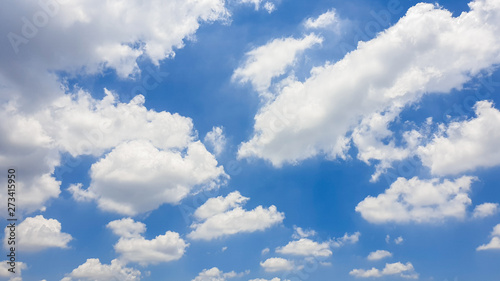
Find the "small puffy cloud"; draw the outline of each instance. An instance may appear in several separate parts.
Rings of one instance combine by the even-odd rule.
[[[323,39],[313,34],[310,34],[300,39],[296,39],[291,37],[287,38],[274,39],[265,45],[258,47],[246,53],[246,59],[244,63],[234,71],[233,80],[243,83],[250,82],[255,89],[260,92],[266,92],[270,85],[273,78],[285,74],[287,68],[293,64],[301,53],[306,50],[317,44],[321,44]]]
[[[379,250],[372,252],[368,255],[367,259],[371,261],[373,261],[380,260],[385,258],[392,257],[392,253],[389,252],[385,250]]]
[[[216,267],[214,267],[210,269],[205,269],[201,272],[200,272],[198,276],[191,281],[225,281],[232,278],[239,277],[243,276],[246,273],[237,273],[234,271],[230,271],[232,272],[225,273]]]
[[[439,179],[421,180],[416,177],[409,180],[403,178],[399,178],[383,193],[375,197],[369,196],[357,205],[355,209],[360,213],[363,218],[372,223],[383,223],[392,222],[401,223],[414,222],[419,223],[437,221],[447,218],[465,218],[467,207],[471,204],[471,200],[468,195],[473,178],[467,176],[463,176],[453,181],[445,180],[442,183]]]
[[[478,205],[476,206],[473,212],[473,217],[476,218],[482,218],[493,215],[497,213],[499,209],[499,204],[497,203],[484,203],[480,205]]]
[[[124,238],[133,238],[140,237],[146,230],[146,225],[140,222],[136,222],[130,218],[124,218],[122,219],[109,222],[106,227],[112,230],[114,234]]]
[[[73,239],[71,235],[66,233],[61,232],[61,223],[55,219],[46,219],[41,215],[34,217],[29,217],[27,218],[17,226],[17,239],[16,244],[19,244],[19,248],[23,251],[40,251],[49,248],[67,248],[69,242]],[[10,230],[5,227],[5,234],[4,243],[5,247],[9,247],[7,243]]]
[[[270,249],[268,248],[266,248],[261,251],[261,255],[265,255],[269,253],[270,251]]]
[[[191,225],[193,231],[187,235],[189,238],[197,240],[211,240],[220,237],[240,233],[262,231],[274,225],[282,222],[284,218],[284,214],[278,211],[274,205],[267,208],[259,206],[250,211],[245,210],[240,206],[249,199],[240,195],[239,192],[234,192],[223,198],[224,197],[212,198],[210,199],[195,211],[195,216],[201,222],[196,222]]]
[[[7,270],[11,268],[9,264],[10,260],[5,260],[0,262],[0,277],[10,277],[12,278],[8,280],[11,281],[20,281],[22,280],[21,276],[21,272],[27,268],[27,265],[23,262],[16,261],[16,271],[14,274]]]
[[[361,235],[361,233],[360,232],[356,232],[350,235],[347,233],[345,233],[343,237],[336,238],[331,241],[330,243],[332,247],[341,247],[345,245],[346,244],[354,244],[358,242]]]
[[[381,270],[374,268],[368,270],[360,269],[353,269],[349,274],[356,277],[363,278],[375,278],[391,275],[398,275],[404,278],[417,279],[419,275],[415,273],[413,265],[410,263],[403,264],[400,262],[396,262],[398,263],[386,264],[383,270]]]
[[[225,212],[236,207],[244,205],[249,199],[248,197],[245,197],[240,194],[239,191],[234,191],[229,194],[225,197],[221,196],[214,198],[210,198],[201,206],[197,209],[194,214],[195,218],[202,220],[202,219],[206,219]]]
[[[482,245],[477,248],[477,251],[490,250],[500,250],[500,224],[499,224],[495,226],[491,234],[492,238],[491,241],[487,244]]]
[[[305,256],[328,257],[332,255],[332,251],[330,249],[330,244],[327,242],[319,243],[306,238],[302,238],[302,239],[294,241],[289,242],[286,246],[276,248],[277,253],[290,255]]]
[[[184,255],[186,248],[190,245],[181,238],[178,233],[168,231],[163,235],[159,235],[150,240],[144,238],[141,234],[145,232],[146,226],[140,222],[136,222],[129,218],[109,222],[107,227],[120,237],[118,241],[114,246],[115,251],[120,254],[120,260],[127,262],[135,262],[144,266],[150,264],[156,264],[164,262],[168,262],[180,259]]]
[[[296,268],[294,262],[283,258],[273,257],[275,258],[270,258],[260,263],[261,267],[263,267],[266,272],[267,272],[290,271]]]
[[[400,236],[394,239],[394,243],[398,245],[404,242],[404,241],[403,237]]]
[[[294,233],[292,236],[292,238],[296,239],[305,238],[316,235],[316,231],[315,231],[311,229],[305,230],[300,227],[294,226]]]
[[[336,12],[335,10],[330,10],[315,18],[309,18],[305,21],[304,26],[309,29],[314,29],[325,28],[330,27],[336,25],[339,21],[337,17]]]
[[[220,155],[223,151],[225,147],[226,143],[226,139],[223,131],[223,127],[213,127],[211,131],[207,133],[204,139],[204,143],[207,145],[211,146],[215,155]]]
[[[497,144],[500,143],[500,111],[495,108],[491,102],[487,101],[480,101],[474,106],[476,117],[469,120],[458,122],[453,122],[449,124],[442,130],[443,132],[434,137],[431,142],[424,146],[418,147],[418,153],[424,165],[430,168],[432,173],[438,175],[452,175],[474,170],[481,167],[491,167],[500,165],[500,152],[497,148]]]
[[[111,280],[130,281],[139,281],[141,278],[141,272],[135,269],[126,267],[122,262],[116,259],[111,261],[111,264],[101,264],[100,259],[87,259],[86,262],[75,269],[69,274],[64,278],[60,281],[107,281]]]

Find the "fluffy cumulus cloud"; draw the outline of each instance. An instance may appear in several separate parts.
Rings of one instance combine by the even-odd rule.
[[[119,220],[110,222],[107,226],[116,234],[120,236],[119,240],[114,246],[115,251],[120,254],[120,260],[126,262],[133,262],[138,263],[144,266],[150,264],[156,264],[164,262],[168,262],[180,259],[184,255],[186,248],[190,245],[180,238],[179,233],[168,231],[163,235],[159,235],[150,240],[144,238],[142,235],[146,230],[145,225],[140,222],[136,222],[129,218]]]
[[[271,84],[273,78],[284,75],[288,67],[292,65],[296,60],[299,54],[317,44],[321,44],[323,39],[313,34],[310,34],[300,39],[292,38],[294,37],[275,39],[262,46],[256,48],[246,53],[246,59],[242,66],[241,66],[234,71],[233,80],[243,83],[250,82],[255,89],[262,93],[266,93]]]
[[[442,129],[441,133],[433,138],[431,142],[426,145],[418,148],[418,153],[424,165],[430,168],[433,174],[442,175],[448,175],[457,174],[483,167],[492,167],[500,164],[500,152],[497,148],[500,138],[500,111],[495,108],[491,102],[485,101],[480,101],[474,106],[476,117],[469,120],[458,122],[452,122]]]
[[[293,261],[288,260],[283,258],[275,257],[266,260],[260,263],[261,267],[263,267],[266,272],[270,272],[289,271],[294,270],[296,267]]]
[[[3,105],[0,115],[5,118],[0,130],[16,133],[0,134],[0,167],[6,170],[12,166],[23,167],[23,176],[17,183],[17,192],[24,211],[28,213],[43,208],[46,202],[60,195],[60,183],[53,175],[55,168],[61,164],[60,153],[67,153],[73,157],[84,155],[100,156],[106,153],[105,157],[92,165],[91,173],[92,181],[90,187],[84,189],[80,184],[72,185],[70,189],[77,200],[95,200],[102,209],[129,215],[150,211],[165,203],[176,203],[186,196],[199,190],[216,188],[228,178],[211,153],[197,140],[191,119],[174,114],[149,110],[144,106],[145,98],[140,94],[127,103],[120,103],[112,92],[105,90],[105,96],[101,99],[95,99],[88,93],[80,90],[75,93],[66,95],[57,99],[51,104],[31,113],[23,113],[15,105]],[[72,169],[71,165],[63,165],[58,171],[60,176]],[[6,202],[5,194],[0,194],[0,199]],[[151,192],[142,192],[140,188],[146,188]],[[14,139],[14,135],[26,137]]]
[[[452,13],[436,5],[421,3],[414,6],[394,25],[367,42],[359,42],[357,49],[349,53],[340,61],[313,68],[309,77],[302,81],[290,79],[285,83],[281,83],[275,92],[276,98],[263,106],[255,117],[254,135],[240,146],[238,154],[240,158],[255,157],[266,159],[276,166],[280,166],[285,163],[294,163],[318,155],[325,155],[329,158],[342,157],[345,153],[351,133],[365,118],[370,118],[374,114],[386,113],[395,118],[404,107],[419,100],[424,94],[436,92],[446,93],[455,88],[459,88],[472,77],[500,62],[500,39],[497,35],[500,28],[500,4],[493,0],[478,0],[470,3],[470,11],[453,18]]]
[[[239,277],[243,276],[246,273],[237,273],[234,271],[229,272],[225,273],[216,267],[214,267],[210,269],[205,269],[201,272],[199,273],[197,277],[192,280],[193,281],[225,281],[232,278]]]
[[[452,181],[448,180],[440,181],[439,179],[421,180],[416,177],[409,180],[403,178],[399,178],[383,193],[375,197],[369,196],[356,206],[356,211],[360,213],[363,218],[372,223],[383,223],[392,222],[401,223],[414,222],[419,223],[437,221],[447,218],[456,218],[460,219],[465,217],[467,211],[467,207],[472,203],[469,197],[470,187],[474,178],[466,176],[464,176]]]
[[[53,70],[92,74],[100,72],[105,68],[113,68],[120,77],[127,77],[139,73],[136,60],[141,57],[147,58],[157,65],[163,59],[173,57],[176,49],[183,47],[186,39],[193,38],[201,23],[227,19],[228,13],[222,0],[190,1],[177,0],[145,2],[138,0],[124,2],[119,0],[105,1],[69,1],[65,0],[29,1],[18,1],[6,2],[0,14],[3,23],[0,28],[1,33],[7,36],[0,44],[0,51],[5,55],[0,58],[0,66],[1,102],[5,99],[16,99],[19,104],[35,106],[47,102],[64,92]]]
[[[225,138],[223,127],[213,127],[212,131],[208,132],[205,137],[204,139],[204,143],[211,146],[215,155],[220,155],[224,149],[226,144],[226,136]]]
[[[331,27],[337,25],[339,21],[336,14],[335,10],[330,10],[320,15],[316,18],[309,18],[304,22],[304,26],[309,29],[313,29],[326,28]]]
[[[128,103],[119,103],[111,92],[105,90],[106,96],[101,100],[95,100],[86,93],[80,92],[74,96],[66,96],[57,101],[53,107],[40,113],[39,120],[45,124],[46,130],[58,140],[56,144],[59,150],[68,152],[74,156],[89,154],[100,155],[106,151],[112,150],[91,167],[91,186],[84,190],[81,185],[70,186],[70,190],[77,200],[96,200],[101,209],[128,215],[132,215],[153,210],[163,203],[177,203],[198,188],[214,188],[227,177],[213,155],[207,151],[203,144],[195,139],[192,121],[188,118],[166,112],[157,112],[144,108],[144,96],[137,96]]]
[[[499,224],[495,226],[491,234],[492,237],[490,242],[487,244],[482,245],[477,248],[477,251],[490,250],[500,250],[500,224]]]
[[[476,218],[482,218],[490,216],[495,214],[498,213],[499,208],[499,204],[497,203],[484,203],[480,205],[478,205],[476,206],[473,212],[473,217]]]
[[[359,269],[353,269],[349,274],[356,277],[363,278],[370,278],[387,276],[394,275],[399,275],[400,277],[414,279],[418,279],[418,274],[414,272],[414,268],[412,264],[408,262],[408,263],[404,264],[400,262],[389,264],[385,265],[384,269],[380,270],[376,268],[373,268],[369,270]]]
[[[111,261],[111,264],[102,264],[99,259],[87,259],[87,261],[79,266],[64,278],[60,281],[105,281],[114,280],[133,281],[137,281],[141,280],[141,272],[135,269],[126,267],[122,262],[116,259]]]
[[[378,250],[373,252],[372,252],[368,255],[367,259],[373,261],[380,260],[385,258],[392,257],[392,253],[389,252],[385,250]]]
[[[22,272],[23,270],[27,269],[27,267],[26,263],[22,262],[16,261],[16,271],[14,274],[8,270],[11,268],[9,264],[10,261],[6,260],[0,262],[0,277],[10,277],[9,281],[22,281],[22,276],[21,278]]]
[[[302,238],[302,239],[290,242],[286,245],[282,247],[278,247],[276,250],[277,253],[290,255],[305,256],[328,257],[332,255],[332,251],[330,249],[330,244],[327,242],[319,243],[312,240],[306,238]]]
[[[220,237],[240,233],[262,231],[272,226],[282,222],[284,218],[284,214],[278,211],[274,205],[267,208],[260,206],[248,211],[242,208],[242,205],[249,199],[240,195],[238,190],[223,197],[211,198],[196,210],[194,216],[199,220],[190,226],[194,230],[188,234],[189,238],[197,240],[211,240]]]
[[[316,231],[311,229],[304,229],[300,227],[294,226],[294,233],[292,236],[292,238],[296,239],[305,238],[316,235]]]
[[[55,219],[46,219],[41,215],[34,217],[28,217],[17,226],[17,239],[16,244],[19,244],[19,249],[26,252],[39,251],[49,248],[67,248],[69,242],[73,239],[71,235],[61,231],[61,223]],[[8,241],[10,230],[6,227],[4,241],[5,247],[8,247]]]

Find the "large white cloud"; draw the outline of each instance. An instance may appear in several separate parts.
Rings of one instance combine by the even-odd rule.
[[[385,265],[384,269],[380,270],[376,268],[373,268],[369,270],[357,269],[353,269],[349,274],[356,277],[364,278],[383,277],[383,276],[398,275],[403,278],[418,279],[418,274],[414,273],[414,268],[412,264],[408,262],[408,263],[404,264],[400,262],[389,264]]]
[[[55,219],[46,219],[41,215],[34,217],[28,217],[17,226],[17,240],[16,242],[19,246],[17,248],[27,252],[34,251],[40,251],[49,248],[67,248],[69,242],[73,239],[71,235],[63,232],[61,232],[61,223]],[[6,248],[10,247],[7,243],[10,230],[6,227],[4,242]]]
[[[219,197],[210,199],[195,211],[195,216],[199,221],[192,224],[191,227],[193,231],[187,235],[189,238],[197,240],[211,240],[220,237],[240,233],[262,231],[272,226],[282,222],[284,218],[284,214],[278,211],[274,205],[267,208],[259,206],[250,211],[244,210],[241,206],[249,199],[242,196],[237,191],[227,195],[225,198]]]
[[[228,18],[228,13],[222,0],[187,1],[177,0],[144,2],[139,0],[126,1],[114,0],[105,2],[94,0],[89,1],[83,0],[69,1],[65,0],[29,1],[6,1],[0,13],[0,33],[7,35],[0,43],[0,50],[4,55],[0,59],[1,103],[8,99],[17,99],[20,104],[34,106],[44,103],[50,103],[51,99],[63,93],[54,71],[66,71],[72,73],[96,73],[105,68],[114,68],[119,76],[124,77],[138,73],[137,59],[142,56],[150,59],[153,63],[158,64],[160,60],[174,56],[175,49],[182,48],[186,39],[193,38],[201,23]]]
[[[439,179],[421,180],[416,177],[409,180],[403,178],[399,178],[383,193],[375,197],[369,196],[356,206],[356,211],[360,213],[363,218],[372,223],[384,223],[391,222],[400,223],[415,222],[419,223],[437,221],[447,218],[465,218],[467,207],[472,203],[469,197],[470,187],[474,178],[466,176],[464,176],[452,181],[448,180],[440,181]]]
[[[453,122],[447,125],[443,128],[441,133],[433,138],[431,142],[424,146],[419,147],[418,153],[424,165],[430,168],[433,174],[442,175],[458,174],[468,171],[474,170],[481,167],[489,167],[500,165],[500,151],[497,149],[500,142],[500,111],[495,108],[491,102],[485,101],[476,102],[475,109],[476,117],[469,120],[458,122]]]
[[[108,281],[112,280],[129,281],[137,281],[141,280],[141,272],[135,269],[126,267],[121,261],[115,259],[111,261],[111,264],[101,264],[100,259],[87,259],[87,261],[75,269],[69,274],[64,278],[60,281]]]
[[[276,250],[277,253],[283,254],[303,256],[310,256],[327,257],[332,255],[332,251],[330,249],[330,244],[327,242],[319,243],[315,241],[306,238],[302,238],[302,239],[290,242],[286,245],[282,247],[278,247]]]
[[[490,250],[500,250],[500,224],[499,224],[495,226],[491,234],[492,238],[491,241],[487,244],[482,245],[477,248],[477,251]]]
[[[133,262],[138,263],[144,266],[150,264],[156,264],[164,262],[168,262],[180,259],[184,255],[186,248],[190,245],[181,238],[178,233],[168,231],[163,235],[159,235],[150,240],[144,238],[142,235],[146,228],[144,224],[139,222],[135,222],[129,218],[119,220],[110,222],[107,226],[116,234],[121,236],[119,240],[114,246],[115,251],[120,254],[120,260],[127,262]]]
[[[312,69],[310,77],[303,81],[288,81],[277,92],[277,97],[270,103],[263,106],[255,117],[254,134],[250,140],[242,144],[239,150],[239,158],[256,157],[266,159],[276,166],[286,163],[294,163],[321,154],[333,158],[344,155],[346,146],[346,134],[356,128],[360,121],[377,113],[390,112],[398,112],[408,104],[418,101],[425,93],[440,92],[448,92],[454,88],[459,88],[472,77],[500,62],[500,39],[497,35],[500,27],[500,4],[493,0],[478,0],[470,3],[471,11],[463,13],[458,17],[453,17],[451,13],[435,5],[421,3],[411,8],[397,23],[368,42],[359,42],[357,49],[346,55],[342,60]]]
[[[22,211],[27,213],[43,208],[47,201],[58,196],[60,192],[60,182],[56,180],[53,174],[55,169],[60,163],[60,153],[68,153],[74,157],[85,155],[100,156],[106,152],[107,156],[92,166],[92,181],[90,189],[82,189],[83,185],[75,184],[70,189],[78,200],[95,199],[103,209],[131,215],[152,210],[164,203],[176,203],[186,196],[200,189],[215,188],[227,179],[222,167],[198,140],[191,119],[174,114],[149,110],[144,106],[145,98],[140,94],[127,103],[118,102],[116,95],[105,89],[105,95],[101,100],[92,98],[90,94],[80,90],[57,99],[51,104],[31,113],[21,112],[15,105],[4,105],[0,115],[5,118],[0,128],[6,134],[0,134],[0,167],[5,170],[11,167],[23,168],[18,176],[17,189],[19,202],[23,206]],[[127,177],[135,179],[135,184],[149,188],[149,192],[134,192],[137,187],[131,187],[130,183],[121,185],[122,178],[116,176],[124,172]],[[70,165],[61,167],[61,175],[74,167]],[[1,193],[0,198],[6,203],[6,194]],[[134,197],[122,198],[126,193]],[[102,187],[102,183],[109,184],[107,188]],[[135,161],[127,161],[125,157],[129,157]],[[144,176],[138,175],[139,171],[144,172]],[[104,174],[111,169],[112,173]]]

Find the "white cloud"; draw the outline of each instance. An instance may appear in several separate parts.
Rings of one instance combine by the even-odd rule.
[[[151,142],[142,140],[120,144],[102,159],[92,165],[91,170],[92,181],[88,191],[98,196],[98,206],[102,209],[128,215],[134,215],[156,209],[163,203],[176,204],[188,195],[198,186],[204,189],[211,189],[217,186],[217,178],[225,175],[222,167],[217,167],[217,162],[213,155],[209,153],[199,141],[190,143],[185,153],[178,151],[157,149]]]
[[[378,270],[380,269],[373,268],[369,270],[357,269],[353,269],[349,274],[353,276],[363,278],[367,278],[380,277],[390,275],[398,275],[404,278],[417,279],[419,274],[414,273],[414,266],[410,263],[403,264],[400,262],[396,262],[398,263],[386,264],[383,270]]]
[[[315,29],[331,27],[332,26],[338,24],[339,21],[336,14],[335,10],[330,10],[315,18],[309,18],[305,21],[304,26],[309,29]]]
[[[382,223],[393,222],[400,223],[415,222],[419,223],[435,221],[439,221],[448,218],[465,218],[467,207],[471,204],[471,200],[468,195],[473,178],[467,176],[463,176],[453,181],[445,180],[441,182],[437,179],[421,180],[416,177],[409,180],[403,178],[399,178],[383,193],[375,197],[369,196],[356,206],[356,211],[360,213],[364,219],[372,223]]]
[[[500,28],[499,5],[493,0],[478,0],[471,3],[471,11],[463,13],[458,17],[436,5],[420,3],[409,9],[406,15],[395,24],[370,41],[359,43],[357,49],[349,53],[340,61],[312,69],[309,77],[302,82],[298,81],[290,82],[276,92],[277,97],[270,103],[263,106],[255,117],[254,134],[251,139],[240,146],[238,154],[240,158],[257,157],[270,161],[277,168],[285,163],[296,163],[302,160],[319,155],[326,155],[329,159],[345,155],[346,139],[361,120],[374,114],[386,112],[398,112],[407,105],[416,102],[426,93],[447,92],[454,88],[459,88],[472,77],[500,62],[500,39],[497,35]]]
[[[316,235],[316,231],[312,230],[313,229],[305,230],[300,227],[294,226],[294,233],[292,236],[292,238],[296,239],[305,238]]]
[[[345,233],[343,237],[336,238],[331,241],[330,243],[332,246],[333,247],[341,247],[345,245],[346,244],[354,244],[358,242],[361,235],[361,233],[360,232],[356,232],[350,235],[347,233]]]
[[[90,188],[84,189],[81,184],[70,185],[69,191],[73,193],[75,199],[81,201],[96,200],[101,208],[123,214],[131,215],[152,210],[164,203],[176,203],[184,197],[201,189],[216,188],[228,178],[215,159],[197,139],[191,119],[174,114],[149,110],[144,106],[144,96],[138,95],[128,103],[120,103],[110,91],[105,90],[105,97],[101,100],[96,100],[89,94],[82,91],[59,98],[50,105],[30,114],[20,112],[15,106],[5,105],[0,115],[6,118],[0,127],[0,131],[11,131],[22,136],[29,136],[20,141],[15,140],[11,134],[0,134],[0,166],[6,169],[11,165],[23,168],[23,176],[18,186],[23,208],[27,213],[43,208],[45,203],[52,198],[57,198],[60,192],[60,184],[52,174],[60,163],[59,154],[67,152],[72,156],[89,155],[99,156],[110,151],[106,156],[92,166],[92,180]],[[144,186],[149,192],[138,191],[132,183]],[[59,170],[65,172],[71,170],[72,166],[64,166]],[[125,178],[130,179],[126,184],[120,174],[126,174]],[[5,194],[0,194],[0,198],[6,203]],[[127,161],[134,158],[135,162]],[[110,174],[105,173],[112,170]]]
[[[21,262],[17,261],[15,263],[15,273],[10,272],[9,269],[10,267],[11,269],[11,265],[9,265],[10,261],[6,260],[0,262],[0,277],[10,277],[12,278],[8,280],[11,281],[18,281],[22,280],[21,277],[21,272],[27,268],[27,267],[26,263]],[[15,279],[18,278],[20,279]]]
[[[255,89],[260,92],[266,93],[270,85],[273,78],[283,75],[289,66],[293,64],[301,53],[306,50],[317,44],[321,44],[323,39],[313,34],[310,34],[300,39],[296,39],[291,37],[285,38],[275,39],[262,46],[256,48],[246,53],[246,59],[244,63],[234,71],[233,80],[243,83],[250,82]]]
[[[279,278],[276,277],[272,279],[266,279],[260,278],[248,280],[251,281],[280,281],[282,280]],[[282,281],[288,281],[290,280],[284,280],[284,278]]]
[[[472,119],[459,122],[453,122],[447,125],[442,134],[435,136],[431,142],[424,146],[418,148],[418,153],[424,165],[430,168],[433,174],[442,175],[460,174],[466,171],[470,171],[482,167],[490,167],[500,165],[500,152],[497,148],[500,141],[500,111],[494,108],[492,103],[488,101],[478,101],[474,108],[477,117]]]
[[[207,144],[213,148],[213,151],[215,155],[220,155],[223,151],[225,147],[226,143],[226,139],[223,131],[223,127],[213,127],[212,131],[208,132],[205,137],[204,139],[204,143]]]
[[[220,237],[240,233],[262,231],[274,225],[282,222],[284,218],[284,214],[277,211],[277,208],[273,205],[268,208],[264,208],[260,205],[250,211],[244,210],[241,206],[249,199],[242,196],[236,191],[225,197],[211,198],[204,204],[195,211],[195,216],[201,221],[191,224],[193,231],[187,235],[189,238],[197,240],[211,240]]]
[[[205,269],[201,272],[200,272],[198,276],[191,281],[225,281],[228,279],[234,278],[236,277],[240,277],[244,275],[244,273],[237,273],[234,271],[230,271],[232,272],[225,273],[216,267],[214,267],[210,269]]]
[[[330,249],[330,244],[327,242],[319,243],[306,238],[302,238],[302,239],[294,241],[289,242],[286,246],[276,248],[276,252],[282,254],[305,256],[328,257],[332,255],[332,251]]]
[[[18,248],[24,251],[40,251],[49,248],[67,248],[69,242],[73,239],[71,235],[66,233],[61,232],[61,223],[55,219],[46,219],[41,215],[34,217],[28,217],[16,227],[17,235],[17,239],[16,244],[20,244]],[[8,243],[8,239],[10,231],[9,228],[5,228],[5,233],[4,244],[6,248],[9,248]]]
[[[101,264],[100,259],[87,259],[87,261],[74,270],[64,278],[60,281],[107,281],[111,280],[132,281],[139,281],[141,278],[141,272],[135,269],[125,267],[123,263],[116,259],[111,261],[110,265],[105,264]]]
[[[115,69],[119,76],[124,77],[138,73],[137,59],[141,57],[149,58],[156,65],[161,60],[175,56],[175,50],[183,47],[186,40],[192,38],[202,23],[227,19],[228,13],[222,0],[186,1],[181,0],[144,2],[139,0],[125,1],[114,0],[105,2],[93,0],[89,1],[80,0],[72,1],[59,0],[39,1],[23,1],[6,2],[0,14],[1,21],[0,32],[8,37],[0,45],[0,52],[5,55],[0,58],[0,82],[3,86],[0,102],[10,99],[18,99],[18,103],[24,105],[28,104],[32,107],[51,102],[53,98],[61,95],[63,91],[57,77],[52,71],[66,71],[70,73],[79,73],[96,74],[107,68]],[[39,22],[40,18],[34,19],[35,15],[46,15],[47,22]],[[22,21],[23,16],[28,20],[29,24]],[[49,3],[48,7],[40,3]]]
[[[372,252],[368,255],[367,259],[373,261],[380,260],[385,258],[392,257],[392,253],[389,252],[385,250],[378,250],[373,252]]]
[[[476,218],[482,218],[493,215],[497,213],[499,209],[499,204],[497,203],[484,203],[480,205],[478,205],[476,206],[473,212],[473,217]]]
[[[181,238],[178,233],[168,231],[163,235],[159,235],[149,241],[140,235],[145,232],[146,228],[144,224],[139,222],[135,222],[129,218],[109,222],[107,226],[116,234],[120,236],[119,240],[114,246],[115,251],[120,254],[120,260],[127,262],[135,262],[145,266],[149,264],[157,264],[163,262],[168,262],[180,259],[184,255],[186,248],[190,245]]]
[[[492,238],[490,242],[487,244],[482,245],[477,248],[477,251],[488,250],[500,250],[500,224],[499,224],[495,226],[491,234]]]
[[[400,244],[404,241],[403,237],[400,236],[394,239],[395,244],[399,245]]]
[[[214,198],[210,198],[202,205],[195,210],[194,217],[200,220],[207,219],[216,215],[221,214],[227,211],[243,205],[250,199],[241,195],[238,190],[230,193],[226,197],[220,196]]]
[[[265,255],[269,253],[270,251],[270,249],[268,248],[266,248],[261,251],[261,255]]]
[[[273,257],[275,258],[270,258],[260,263],[261,267],[263,267],[266,272],[267,272],[290,271],[296,268],[294,262],[283,258]]]
[[[263,0],[239,0],[240,3],[245,4],[253,4],[255,8],[256,11],[258,11],[261,7],[262,2],[263,4]],[[274,3],[266,1],[262,6],[268,13],[272,13],[276,8],[274,4]]]

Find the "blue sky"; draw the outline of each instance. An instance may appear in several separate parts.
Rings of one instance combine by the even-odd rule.
[[[500,236],[500,149],[500,99],[497,94],[500,89],[500,4],[493,0],[420,2],[400,1],[205,0],[201,1],[43,1],[6,1],[0,5],[0,30],[4,37],[0,42],[0,166],[3,171],[15,167],[17,179],[17,274],[9,274],[7,262],[1,262],[0,280],[191,280],[195,281],[374,280],[499,280]],[[0,195],[6,211],[7,194]]]

